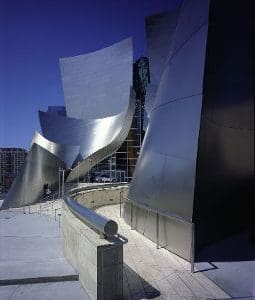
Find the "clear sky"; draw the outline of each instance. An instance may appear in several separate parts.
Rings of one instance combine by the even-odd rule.
[[[59,57],[67,57],[87,53],[102,48],[129,36],[133,36],[134,50],[134,59],[146,54],[144,23],[145,16],[173,8],[181,0],[0,0],[0,147],[19,147],[28,149],[35,129],[40,129],[38,110],[46,110],[49,105],[64,105],[64,100],[61,83],[60,72],[58,61]]]

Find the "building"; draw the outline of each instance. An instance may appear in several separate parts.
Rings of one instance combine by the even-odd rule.
[[[148,127],[124,208],[124,220],[135,229],[161,246],[191,262],[229,260],[249,260],[249,253],[241,250],[252,249],[245,246],[254,234],[254,27],[252,0],[241,4],[239,1],[201,0],[186,0],[180,8],[163,14],[147,17],[146,22],[151,78],[155,93],[151,103]]]
[[[131,127],[128,135],[126,139],[118,150],[113,154],[92,168],[90,172],[91,179],[86,176],[85,175],[84,180],[95,180],[98,174],[104,174],[110,177],[110,180],[119,181],[126,181],[128,182],[132,179],[142,143],[144,135],[144,112],[146,89],[150,81],[149,62],[147,57],[140,57],[133,65],[133,87],[136,93],[136,99],[135,110],[133,118]]]
[[[26,162],[0,208],[3,209],[35,203],[44,196],[44,187],[47,185],[51,191],[57,189],[60,169],[66,174],[65,179],[67,183],[77,182],[89,172],[93,167],[106,158],[114,154],[122,145],[129,133],[136,105],[135,91],[132,86],[133,54],[132,38],[127,38],[105,48],[86,54],[60,59],[60,66],[64,95],[65,107],[49,107],[47,112],[39,112],[42,134],[36,131],[33,138]]]
[[[8,190],[10,187],[16,175],[17,175],[24,163],[26,158],[27,152],[25,149],[17,148],[0,148],[0,184],[3,190]]]

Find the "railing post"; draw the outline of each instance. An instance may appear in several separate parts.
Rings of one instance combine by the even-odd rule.
[[[65,190],[64,183],[64,176],[65,170],[61,170],[62,172],[62,200],[64,197],[64,188]]]
[[[121,218],[121,213],[122,213],[121,209],[122,199],[122,195],[123,191],[120,191],[120,216]]]
[[[195,256],[195,225],[196,224],[192,223],[192,232],[191,237],[192,235],[191,246],[191,260],[190,258],[191,262],[191,273],[194,273]]]
[[[58,192],[59,196],[58,198],[60,199],[61,188],[60,184],[61,186],[61,182],[60,179],[61,181],[60,175],[61,177],[60,173],[61,175],[60,170],[61,170],[59,167],[59,173],[58,171],[59,179],[59,194]]]
[[[135,229],[134,228],[133,223],[133,202],[131,202],[131,230]]]
[[[156,217],[156,233],[157,245],[157,249],[159,249],[160,248],[159,243],[159,215],[157,212]]]

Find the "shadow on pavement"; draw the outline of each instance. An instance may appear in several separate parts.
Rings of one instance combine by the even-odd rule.
[[[135,300],[144,299],[153,299],[159,296],[160,296],[160,292],[154,287],[140,276],[131,268],[126,264],[123,265],[123,269],[124,293],[124,299],[130,299],[131,295],[131,299]]]

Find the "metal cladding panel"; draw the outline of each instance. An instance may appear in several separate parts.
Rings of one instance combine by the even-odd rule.
[[[150,80],[152,84],[159,84],[162,73],[166,65],[167,61],[167,57],[171,48],[171,44],[175,31],[180,10],[176,8],[175,10],[168,12],[163,13],[150,16],[146,18],[146,34],[147,42],[148,54],[150,65]]]
[[[55,142],[60,143],[65,143],[69,145],[79,145],[81,155],[84,158],[88,156],[104,146],[111,141],[111,140],[118,132],[121,123],[124,117],[124,113],[115,116],[87,121],[79,119],[59,117],[54,117],[50,114],[44,112],[40,112],[40,117],[42,129],[45,136],[49,139]],[[109,135],[109,131],[111,134]]]
[[[160,106],[152,112],[143,147],[132,182],[130,187],[129,198],[135,200],[140,203],[146,204],[161,211],[173,213],[181,216],[186,219],[191,220],[193,211],[193,195],[195,179],[195,174],[198,136],[200,123],[201,101],[203,96],[196,96],[175,102],[171,102],[164,106]],[[164,141],[164,145],[162,147],[162,141]]]
[[[146,18],[146,29],[147,45],[150,68],[150,84],[147,85],[146,92],[145,107],[146,117],[150,119],[150,114],[153,107],[156,94],[162,73],[166,65],[167,61],[167,57],[171,48],[171,45],[177,23],[178,18],[180,10],[178,8],[172,11],[160,14],[153,15]],[[146,129],[148,120],[146,118],[144,126]]]
[[[254,207],[254,79],[254,25],[252,1],[247,1],[242,4],[231,1],[211,1],[209,30],[208,37],[208,46],[206,58],[206,66],[200,135],[198,151],[196,186],[194,212],[194,221],[196,225],[196,261],[209,260],[234,259],[231,255],[237,255],[239,260],[248,260],[245,251],[249,250],[249,246],[243,243],[243,251],[238,251],[240,242],[236,243],[235,251],[230,251],[225,258],[220,251],[206,251],[206,246],[215,244],[220,241],[231,236],[234,242],[233,236],[243,232],[255,234]],[[253,260],[255,246],[253,243]]]
[[[163,247],[176,254],[189,260],[191,256],[191,247],[192,229],[191,224],[186,223],[179,221],[176,219],[170,219],[167,217],[159,214],[159,234],[158,238],[159,246]],[[157,241],[157,234],[156,230],[157,226],[157,216],[156,212],[147,209],[133,204],[133,209],[132,204],[129,200],[124,203],[124,218],[129,225],[134,229],[138,231],[156,243]]]
[[[48,182],[49,188],[56,187],[58,180],[58,176],[59,168],[64,168],[66,164],[48,151],[36,144],[33,144],[27,156],[25,163],[23,167],[18,174],[13,183],[11,188],[6,197],[1,207],[1,210],[10,208],[11,207],[18,207],[33,204],[37,202],[43,195],[44,184]]]
[[[160,216],[164,216],[169,220],[179,219],[184,221],[185,227],[178,222],[169,229],[173,237],[168,239],[165,247],[190,261],[191,235],[191,224],[193,212],[193,200],[195,185],[197,150],[199,134],[202,98],[207,32],[209,10],[208,5],[209,1],[200,0],[194,1],[189,0],[184,2],[181,9],[176,30],[171,48],[175,51],[170,50],[168,63],[162,74],[153,108],[140,155],[130,187],[129,198],[135,205],[140,205],[153,211],[158,212]],[[145,232],[149,228],[148,223],[154,222],[148,217]],[[153,239],[153,235],[149,232],[143,233]],[[187,7],[192,7],[193,17]],[[184,21],[187,17],[192,23]],[[181,238],[178,236],[182,232]]]
[[[35,143],[48,151],[57,157],[65,163],[68,168],[72,166],[72,165],[79,153],[80,147],[78,146],[73,146],[69,144],[68,145],[62,144],[58,144],[49,140],[48,140],[44,137],[37,131],[35,131],[31,144],[32,145]]]
[[[126,138],[130,129],[132,122],[134,112],[135,108],[135,93],[131,87],[130,89],[130,99],[128,109],[119,114],[115,116],[101,119],[94,120],[90,122],[88,126],[84,132],[84,137],[85,141],[83,150],[82,154],[84,159],[79,165],[72,169],[67,179],[68,183],[72,181],[77,180],[78,176],[81,176],[85,174],[95,165],[113,153],[119,148]]]
[[[62,79],[67,115],[69,117],[80,119],[94,119],[103,118],[119,114],[125,110],[128,105],[130,87],[132,84],[132,66],[133,62],[132,43],[132,39],[128,38],[109,47],[90,53],[73,57],[65,58],[60,59],[60,64]]]

